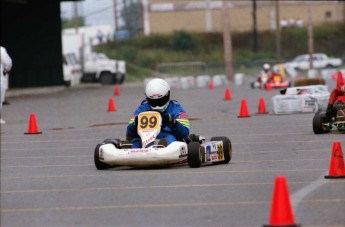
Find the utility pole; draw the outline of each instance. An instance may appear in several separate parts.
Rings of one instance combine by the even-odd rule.
[[[275,3],[276,21],[276,59],[277,63],[279,63],[281,59],[281,34],[280,23],[279,6],[279,0],[276,0]]]
[[[118,32],[118,16],[117,11],[118,13],[117,6],[117,0],[113,0],[114,12],[114,34],[117,30]]]
[[[141,1],[139,2],[138,2],[140,9],[140,36],[144,36],[144,9],[143,2]]]
[[[146,36],[150,34],[150,26],[149,19],[148,4],[148,0],[142,0],[143,8],[143,17],[144,23],[143,27],[144,31],[144,35]]]
[[[74,23],[75,33],[78,34],[79,20],[78,11],[78,7],[77,2],[74,2]]]
[[[206,10],[205,15],[206,13],[206,30],[207,32],[211,32],[212,30],[212,18],[210,6],[210,0],[205,0]]]
[[[256,0],[252,0],[252,6],[253,10],[252,14],[253,18],[253,52],[256,53],[257,51],[257,18],[256,14],[257,10]]]
[[[342,3],[343,7],[342,5],[343,14],[343,23],[345,23],[345,3],[343,0]]]
[[[223,0],[222,14],[223,22],[223,35],[224,51],[224,55],[226,74],[228,79],[233,83],[234,81],[233,75],[232,60],[232,46],[231,37],[230,32],[231,34],[230,23],[230,19],[229,15],[228,2],[227,0]]]
[[[307,2],[308,12],[308,43],[309,61],[309,65],[310,69],[313,69],[313,58],[312,58],[314,50],[313,43],[313,28],[312,15],[311,2],[309,1]]]
[[[127,21],[126,19],[128,15],[127,6],[127,0],[123,0],[123,12],[124,24],[124,28],[125,30],[129,29],[127,27]],[[130,4],[132,3],[131,1]]]

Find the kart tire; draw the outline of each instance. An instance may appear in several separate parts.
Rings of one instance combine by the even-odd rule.
[[[230,139],[227,137],[220,136],[218,137],[213,137],[209,140],[212,141],[221,141],[223,142],[224,156],[224,161],[218,162],[221,164],[225,164],[229,163],[232,157],[232,147]]]
[[[198,142],[193,141],[188,144],[188,158],[187,156],[188,165],[192,168],[198,168],[201,166],[202,162],[202,150],[200,145],[199,142]]]
[[[111,168],[111,166],[107,164],[100,161],[99,156],[99,149],[101,145],[104,145],[102,144],[98,144],[95,149],[94,156],[94,161],[95,165],[98,170],[102,170],[106,169]]]
[[[251,82],[250,84],[252,89],[255,89],[255,82]]]
[[[112,144],[117,148],[121,148],[119,147],[120,141],[119,139],[106,139],[102,142],[105,144]]]
[[[325,113],[319,111],[315,113],[313,120],[313,132],[316,134],[320,134],[327,133],[331,130],[330,129],[322,125],[327,122],[325,117]]]

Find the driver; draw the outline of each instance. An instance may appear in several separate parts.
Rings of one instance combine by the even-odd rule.
[[[280,72],[279,68],[276,66],[274,66],[273,69],[272,73],[270,77],[269,81],[275,83],[281,83],[283,81],[283,77],[281,73]]]
[[[341,81],[340,81],[336,88],[332,91],[330,95],[328,104],[326,112],[326,116],[328,120],[332,120],[330,119],[335,116],[336,112],[336,111],[333,107],[333,105],[339,96],[345,95],[345,83]]]
[[[142,101],[139,107],[135,110],[133,115],[129,122],[127,129],[126,136],[127,140],[131,142],[133,148],[141,148],[141,140],[137,133],[138,120],[138,116],[141,112],[150,111],[157,111],[161,113],[162,119],[162,126],[161,131],[156,138],[162,141],[166,140],[166,146],[178,139],[188,137],[189,133],[189,125],[188,115],[181,105],[175,100],[170,100],[170,87],[168,83],[164,80],[159,78],[155,78],[148,82],[146,86],[145,91],[146,100]]]
[[[261,83],[259,84],[263,83],[266,83],[268,78],[270,74],[270,65],[266,63],[262,66],[262,68],[257,77],[257,82]],[[263,82],[263,77],[267,77],[266,78]]]

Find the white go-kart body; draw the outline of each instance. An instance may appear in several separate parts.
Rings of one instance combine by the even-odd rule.
[[[97,169],[105,169],[117,166],[146,167],[161,166],[179,164],[188,162],[190,167],[200,167],[202,163],[228,163],[231,158],[231,143],[229,139],[225,137],[214,137],[210,141],[203,144],[201,140],[197,141],[192,141],[188,143],[180,141],[175,141],[166,146],[160,144],[156,139],[157,135],[160,133],[162,120],[159,112],[151,111],[147,111],[138,115],[138,135],[140,136],[142,143],[142,148],[118,148],[112,143],[103,143],[96,146],[94,157],[95,164]]]

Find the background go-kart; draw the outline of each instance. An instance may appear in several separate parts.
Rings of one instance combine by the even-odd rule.
[[[187,90],[172,90],[172,98],[180,101],[188,113],[191,121],[191,132],[206,136],[207,140],[214,136],[228,136],[232,142],[233,154],[230,164],[204,166],[198,169],[192,169],[185,165],[159,169],[136,169],[123,167],[100,171],[96,170],[93,161],[93,154],[96,144],[107,138],[124,138],[126,125],[132,113],[143,97],[143,85],[126,84],[121,86],[121,96],[113,96],[113,86],[78,87],[47,95],[18,97],[11,98],[11,104],[3,110],[6,117],[7,124],[1,126],[1,226],[218,226],[260,226],[268,223],[270,211],[274,178],[278,175],[286,176],[295,222],[307,226],[343,226],[345,222],[345,179],[329,180],[323,179],[328,171],[333,140],[341,141],[344,153],[345,142],[343,133],[334,132],[322,135],[315,135],[312,130],[312,120],[314,113],[290,115],[256,115],[259,97],[264,97],[267,110],[271,110],[271,97],[279,93],[279,90],[266,91],[257,89],[253,90],[247,85],[239,87],[230,84],[232,101],[223,101],[225,87],[217,87],[212,90],[205,88],[195,88]],[[35,113],[41,135],[23,135],[27,131],[29,113]],[[251,118],[238,118],[241,98],[245,98]],[[117,112],[106,112],[109,97],[114,97]]]

